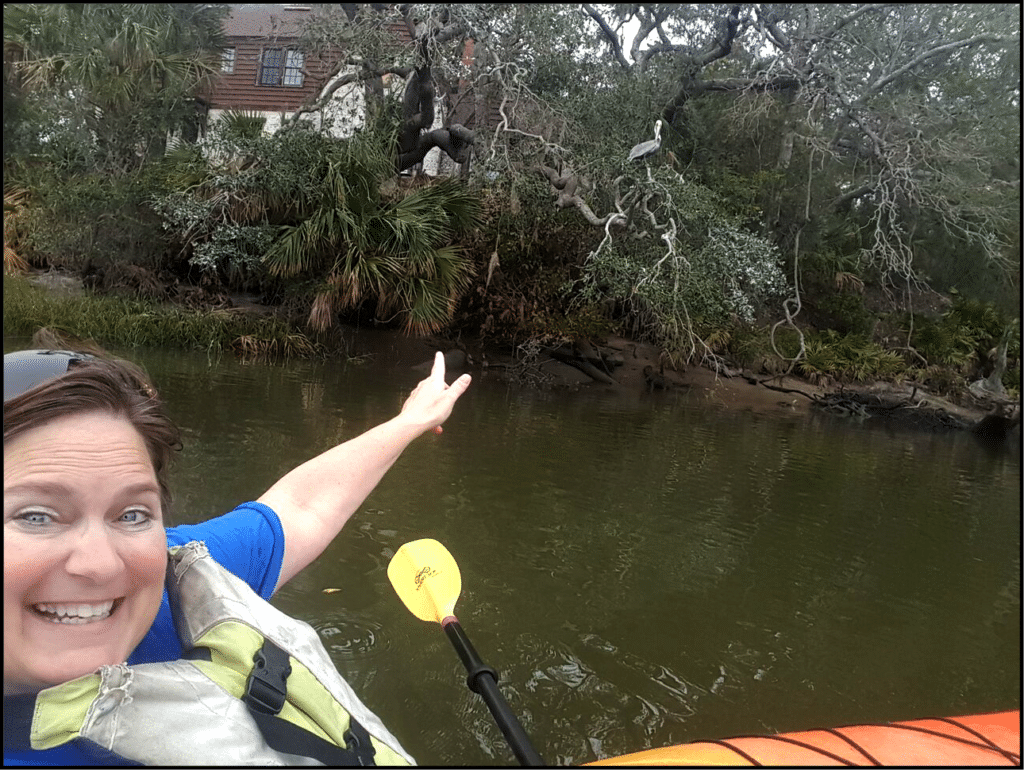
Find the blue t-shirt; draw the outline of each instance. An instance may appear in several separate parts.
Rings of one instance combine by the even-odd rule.
[[[276,513],[264,504],[248,501],[229,513],[199,524],[174,527],[166,529],[168,548],[195,540],[204,540],[213,559],[245,582],[262,598],[269,599],[273,593],[280,575],[284,551],[284,533]],[[108,754],[87,742],[75,741],[59,747],[43,751],[4,749],[4,765],[60,765],[67,766],[133,764]],[[128,664],[135,664],[178,660],[183,654],[174,626],[167,594],[165,589],[159,612],[150,630],[129,657]]]

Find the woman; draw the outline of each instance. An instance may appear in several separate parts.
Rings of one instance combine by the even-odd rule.
[[[253,502],[244,503],[230,513],[201,524],[164,528],[171,504],[167,480],[169,460],[179,437],[151,383],[137,366],[98,355],[53,350],[16,352],[5,356],[4,435],[4,687],[6,716],[9,696],[25,698],[115,664],[141,664],[178,660],[183,652],[164,585],[169,547],[202,540],[213,559],[265,600],[319,556],[412,440],[444,422],[471,379],[466,374],[447,387],[442,356],[438,353],[431,374],[416,387],[396,417],[296,467]],[[11,750],[5,715],[5,764],[88,764],[97,761],[73,743],[44,751]]]

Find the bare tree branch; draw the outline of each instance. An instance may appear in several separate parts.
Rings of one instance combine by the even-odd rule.
[[[839,210],[852,201],[859,198],[874,192],[875,188],[875,184],[865,184],[838,197],[831,204],[832,210]]]
[[[894,71],[880,78],[866,88],[858,102],[862,102],[869,96],[879,93],[886,85],[930,59],[946,54],[958,49],[987,42],[997,43],[1011,41],[1019,42],[1018,38],[990,35],[979,35],[965,40],[955,41],[936,47],[924,52]]]
[[[691,96],[702,91],[702,84],[699,78],[700,72],[711,63],[728,55],[732,50],[732,46],[739,28],[741,6],[737,4],[732,6],[727,14],[716,21],[716,38],[702,54],[693,53],[689,56],[680,71],[676,93],[669,100],[663,112],[666,121],[669,125],[673,125],[676,117]]]
[[[580,211],[589,224],[599,227],[621,226],[625,224],[625,217],[619,212],[612,212],[602,218],[597,216],[588,205],[576,192],[578,185],[576,174],[560,174],[552,168],[543,164],[538,166],[537,170],[545,176],[558,193],[555,205],[559,209],[574,206]]]
[[[411,67],[394,66],[373,69],[365,68],[358,72],[350,73],[339,77],[322,90],[318,96],[312,98],[302,105],[293,113],[282,119],[282,126],[294,124],[304,115],[316,112],[322,109],[330,102],[337,91],[347,85],[382,77],[387,74],[394,74],[406,79],[412,71]],[[338,74],[343,66],[361,66],[365,63],[356,59],[348,59],[339,62],[333,69],[333,74],[329,76],[328,80]]]
[[[583,3],[582,8],[598,25],[601,29],[607,42],[620,66],[627,71],[631,69],[629,62],[624,57],[618,35],[610,27],[597,10],[591,4]]]
[[[664,41],[661,43],[653,45],[639,54],[637,61],[637,67],[640,72],[646,71],[649,61],[656,55],[660,54],[686,51],[688,47],[678,44],[673,44]]]
[[[776,45],[780,50],[789,51],[792,46],[792,42],[788,35],[781,29],[778,23],[779,19],[774,10],[763,5],[758,5],[755,9],[755,13],[759,24],[766,34]]]
[[[656,10],[652,11],[645,5],[639,5],[637,14],[640,19],[641,24],[631,44],[631,56],[635,62],[640,62],[642,58],[647,58],[641,56],[640,47],[646,40],[654,30],[658,28],[668,14],[667,10],[660,13]]]
[[[894,6],[896,4],[870,4],[859,7],[844,17],[840,17],[830,29],[823,33],[816,36],[816,39],[825,39],[834,37],[838,32],[864,14],[869,12],[882,10],[886,8]]]

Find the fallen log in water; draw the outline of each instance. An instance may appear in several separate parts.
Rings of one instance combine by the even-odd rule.
[[[600,370],[586,358],[582,358],[577,350],[563,346],[558,348],[544,347],[543,351],[554,359],[570,365],[580,370],[596,381],[606,384],[615,384],[614,380],[606,373]]]
[[[820,395],[808,393],[797,388],[785,387],[771,384],[766,378],[755,382],[773,391],[798,394],[810,400],[814,406],[835,415],[861,418],[883,418],[893,423],[915,428],[938,431],[969,430],[981,439],[997,442],[1005,441],[1021,425],[1021,406],[1001,402],[994,404],[991,413],[977,420],[968,419],[927,401],[924,397],[919,397],[916,385],[909,395],[862,393],[841,388],[837,391]]]

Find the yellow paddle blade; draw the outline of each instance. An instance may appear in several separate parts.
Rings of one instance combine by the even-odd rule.
[[[400,547],[388,565],[387,574],[398,596],[409,610],[418,618],[425,621],[441,622],[444,618],[454,614],[454,608],[461,591],[461,575],[457,564],[452,556],[440,542],[428,538],[407,543]]]

